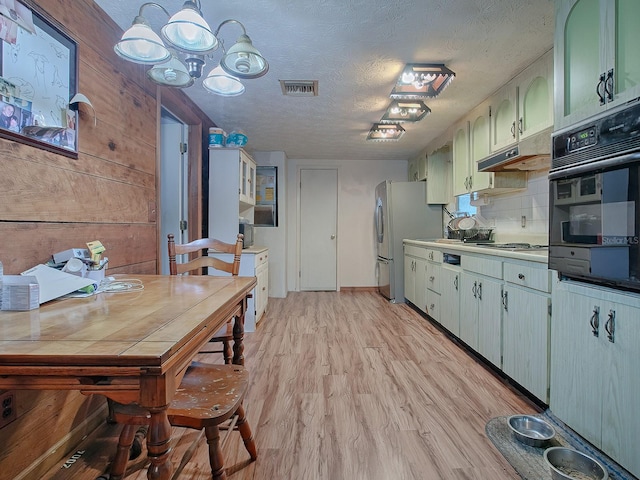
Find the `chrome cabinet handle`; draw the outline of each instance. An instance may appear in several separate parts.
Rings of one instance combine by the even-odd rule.
[[[516,123],[515,120],[512,124],[511,129],[511,134],[513,138],[516,138]]]
[[[525,279],[525,275],[521,273],[519,275],[518,273],[518,277],[520,280],[524,280]]]
[[[590,319],[590,323],[592,330],[592,332],[593,336],[598,337],[599,335],[599,306],[594,306],[591,318]]]
[[[482,300],[482,284],[480,281],[478,284],[478,299],[481,300]]]
[[[430,276],[429,278],[430,282],[434,282],[435,278],[435,276]]]
[[[474,282],[472,289],[473,295],[476,299],[477,297],[477,281],[474,281]]]
[[[508,292],[506,291],[505,290],[502,294],[502,301],[503,307],[505,311],[508,311]]]
[[[458,275],[456,275],[454,279],[454,285],[456,292],[458,289],[458,285],[459,281],[458,279]]]
[[[430,307],[431,311],[433,312],[433,311],[435,307],[436,306],[432,303]]]
[[[614,343],[615,325],[615,312],[614,310],[610,310],[608,316],[607,321],[605,324],[605,328],[609,342]]]
[[[520,117],[519,120],[519,132],[522,136],[523,132],[523,117]]]

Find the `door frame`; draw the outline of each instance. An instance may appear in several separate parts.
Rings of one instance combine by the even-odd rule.
[[[335,164],[319,165],[310,165],[298,164],[296,170],[296,181],[297,183],[296,194],[296,258],[295,281],[296,291],[301,291],[301,280],[300,275],[302,250],[301,237],[301,170],[336,170],[336,291],[340,292],[340,263],[338,260],[340,249],[340,219],[339,215],[340,209],[340,166]]]
[[[169,111],[188,126],[187,152],[188,198],[188,238],[195,239],[203,237],[203,218],[205,217],[204,206],[206,202],[205,196],[204,183],[209,180],[205,176],[206,172],[208,176],[208,163],[203,155],[209,152],[204,142],[208,143],[207,131],[215,125],[181,90],[161,87],[156,87],[156,137],[160,140],[161,130],[161,116],[163,108]],[[159,223],[160,216],[157,211],[162,193],[160,189],[161,161],[160,141],[156,147],[156,196],[155,205],[149,205],[149,216],[155,218],[156,224],[156,273],[160,272],[160,252],[166,248],[166,239],[161,238],[161,229]]]

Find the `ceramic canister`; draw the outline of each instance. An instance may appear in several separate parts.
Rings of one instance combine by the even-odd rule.
[[[215,148],[224,147],[226,134],[223,129],[215,127],[209,128],[209,148]]]

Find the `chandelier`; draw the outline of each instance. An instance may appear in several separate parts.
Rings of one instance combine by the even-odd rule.
[[[183,88],[191,86],[196,78],[200,78],[207,59],[212,59],[211,54],[222,47],[223,55],[218,65],[212,69],[202,82],[204,88],[212,93],[227,96],[236,96],[244,92],[244,86],[240,80],[257,78],[266,74],[269,67],[267,61],[253,45],[242,22],[232,19],[225,20],[213,31],[202,16],[200,0],[186,0],[181,10],[172,16],[163,6],[154,2],[143,3],[131,26],[114,47],[115,52],[122,58],[135,63],[154,66],[146,73],[150,80],[164,86]],[[163,11],[170,18],[160,31],[160,35],[153,31],[150,25],[143,15],[143,10],[148,7],[154,7]],[[243,32],[228,50],[224,50],[224,43],[219,34],[222,27],[229,24],[238,24]]]

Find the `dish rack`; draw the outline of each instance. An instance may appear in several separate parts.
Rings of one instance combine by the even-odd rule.
[[[472,228],[464,230],[460,229],[452,229],[451,227],[447,227],[447,237],[450,239],[455,239],[470,242],[478,242],[487,241],[491,240],[491,235],[493,231],[493,228],[481,227]]]

